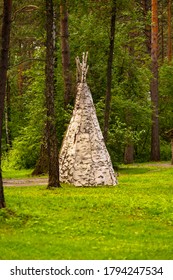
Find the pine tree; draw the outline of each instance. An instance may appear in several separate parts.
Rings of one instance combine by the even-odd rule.
[[[3,189],[2,175],[1,164],[1,159],[2,153],[1,146],[2,136],[3,116],[4,110],[5,96],[7,79],[8,59],[9,51],[10,37],[11,21],[12,1],[13,0],[4,0],[3,16],[2,33],[2,41],[0,63],[0,208],[4,208],[5,206],[5,201]]]
[[[153,75],[151,83],[151,93],[152,113],[152,119],[151,140],[151,160],[155,161],[159,161],[160,159],[160,151],[159,130],[159,123],[158,102],[158,97],[159,99],[158,92],[158,1],[156,0],[152,0],[152,18],[151,39],[151,47],[152,73]]]
[[[46,0],[46,37],[46,65],[45,69],[46,81],[45,96],[46,100],[47,118],[47,146],[48,152],[49,174],[49,178],[48,187],[60,187],[59,176],[59,168],[58,151],[58,147],[56,131],[55,120],[55,116],[54,93],[55,89],[54,82],[54,52],[55,48],[54,43],[54,32],[53,28],[54,24],[53,1],[51,0]]]

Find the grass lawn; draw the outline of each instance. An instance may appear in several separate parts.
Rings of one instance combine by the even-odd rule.
[[[7,209],[0,210],[0,259],[65,259],[69,260],[74,259],[118,259],[122,260],[127,259],[162,259],[173,260],[173,167],[152,166],[145,164],[122,166],[119,173],[119,184],[115,187],[79,188],[64,185],[62,189],[47,190],[45,186],[27,187],[5,187],[5,194]],[[20,177],[16,175],[15,178]]]

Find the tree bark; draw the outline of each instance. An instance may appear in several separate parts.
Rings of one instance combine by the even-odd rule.
[[[3,121],[4,107],[5,99],[6,85],[7,79],[8,59],[9,49],[10,39],[11,19],[12,4],[12,0],[4,0],[3,13],[2,33],[2,44],[1,48],[0,67],[0,208],[4,208],[5,206],[5,201],[3,188],[2,175],[1,165],[2,149],[1,145],[2,139],[2,131]]]
[[[171,140],[171,155],[172,153],[171,161],[172,166],[173,164],[173,137]]]
[[[142,0],[142,8],[144,19],[145,24],[144,31],[145,36],[146,40],[145,39],[147,51],[150,56],[151,54],[151,28],[150,23],[149,25],[146,21],[147,16],[149,11],[151,11],[151,0]]]
[[[127,137],[126,142],[125,148],[124,151],[124,163],[126,164],[130,164],[134,162],[134,145],[133,141],[131,137]],[[132,110],[126,109],[125,115],[126,123],[129,128],[133,122],[133,115],[131,111]],[[133,54],[133,49],[131,49],[130,48],[129,52],[132,56]],[[129,73],[129,77],[131,75],[130,71]]]
[[[151,82],[151,96],[152,114],[152,118],[151,139],[151,160],[155,161],[159,161],[160,159],[160,151],[159,130],[159,122],[158,103],[159,99],[158,92],[158,1],[156,0],[152,0],[152,18],[151,39],[151,46],[152,74],[153,76]]]
[[[170,0],[168,0],[168,61],[171,62],[172,58],[172,44],[171,29],[171,7],[172,1]]]
[[[46,8],[46,65],[45,70],[46,80],[45,97],[46,101],[47,117],[47,121],[46,125],[47,129],[47,142],[48,154],[49,174],[49,178],[48,187],[60,187],[59,176],[59,169],[58,148],[57,137],[56,133],[55,118],[54,92],[55,88],[54,81],[54,48],[55,50],[54,43],[54,34],[53,29],[54,25],[53,0],[45,0]]]
[[[161,16],[160,21],[160,34],[161,40],[160,38],[161,44],[160,44],[161,46],[161,60],[162,64],[164,63],[165,53],[164,37],[164,24],[165,26],[164,17],[164,5],[162,1],[161,6],[161,13],[160,18]]]
[[[11,89],[9,79],[7,78],[6,92],[5,105],[5,122],[6,134],[6,138],[7,150],[6,148],[7,152],[11,146],[12,148],[11,134],[11,130],[9,124],[11,120],[11,112],[10,99],[10,95]]]
[[[71,87],[72,81],[71,83],[70,66],[70,51],[68,37],[69,39],[68,22],[68,13],[66,0],[62,0],[60,4],[60,28],[61,42],[62,62],[63,73],[64,85],[64,106],[65,110],[66,108],[69,103],[71,95]]]
[[[37,176],[39,175],[48,173],[48,154],[47,143],[46,138],[47,140],[46,134],[47,132],[45,128],[44,132],[43,139],[41,144],[39,157],[37,161],[36,165],[32,173],[32,176]]]
[[[131,144],[129,140],[129,143],[125,146],[124,159],[124,163],[126,164],[130,164],[134,162],[134,146],[132,142]]]
[[[111,14],[111,28],[110,37],[109,52],[107,70],[107,86],[105,104],[104,122],[104,126],[103,135],[105,143],[107,143],[108,134],[109,124],[110,109],[111,99],[111,95],[112,77],[112,73],[113,57],[114,49],[115,31],[116,15],[117,9],[116,0],[113,0],[113,4]]]

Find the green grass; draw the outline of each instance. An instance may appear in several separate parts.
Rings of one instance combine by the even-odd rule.
[[[5,190],[7,209],[0,211],[0,259],[7,259],[116,259],[173,259],[173,168],[167,168],[155,166],[144,165],[128,166],[129,167],[122,166],[120,170],[119,185],[115,187],[77,188],[65,185],[60,189],[48,190],[44,187],[6,187]]]
[[[3,177],[3,178],[8,179],[6,178],[11,179],[21,179],[29,177],[31,177],[31,174],[33,170],[29,169],[25,169],[17,170],[13,169],[7,170],[9,169],[4,169],[3,171],[2,169]]]

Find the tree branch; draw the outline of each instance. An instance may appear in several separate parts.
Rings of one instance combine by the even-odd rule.
[[[36,61],[45,62],[45,59],[29,58],[31,59],[28,59],[21,61],[18,63],[9,67],[9,69],[16,67],[26,62],[32,61]]]

